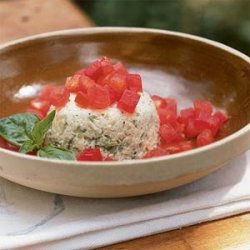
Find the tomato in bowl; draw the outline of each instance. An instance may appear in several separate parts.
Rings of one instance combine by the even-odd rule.
[[[1,46],[0,51],[0,58],[2,62],[7,57],[9,62],[0,78],[0,82],[2,89],[0,101],[5,108],[1,109],[0,116],[5,117],[26,109],[33,97],[21,99],[19,94],[21,89],[28,86],[59,85],[63,82],[66,76],[71,76],[78,69],[84,68],[94,60],[105,55],[116,61],[123,62],[130,74],[139,74],[143,80],[145,90],[152,96],[159,96],[177,100],[182,114],[177,121],[184,123],[193,112],[199,112],[199,103],[194,104],[193,110],[184,110],[192,106],[192,100],[209,100],[218,110],[229,115],[230,119],[220,131],[216,141],[208,145],[205,144],[214,140],[213,129],[198,131],[196,129],[205,125],[196,121],[194,130],[194,122],[190,122],[185,133],[191,137],[198,133],[196,142],[203,147],[190,150],[193,146],[191,141],[181,141],[177,147],[178,138],[169,126],[163,126],[161,130],[162,137],[169,142],[164,149],[155,149],[155,158],[149,158],[134,160],[112,161],[108,158],[104,161],[73,161],[45,159],[30,155],[25,155],[5,149],[0,149],[1,176],[20,184],[46,191],[70,195],[89,197],[119,197],[139,195],[161,191],[190,182],[208,174],[217,169],[236,156],[249,149],[249,104],[248,100],[249,86],[249,58],[239,52],[218,43],[190,35],[158,30],[117,28],[93,28],[89,29],[54,32],[23,39]],[[120,95],[112,97],[113,102],[118,98],[122,97],[123,90],[127,88],[126,84],[116,84],[124,82],[124,78],[119,78],[114,73],[108,80]],[[32,105],[42,107],[40,113],[41,117],[47,108],[45,103],[41,104],[37,99]],[[107,80],[94,73],[93,78],[102,86]],[[134,82],[130,85],[130,89],[140,89],[138,78],[133,76]],[[86,106],[86,97],[84,93],[77,98],[79,105]],[[60,106],[65,101],[57,96],[54,100],[54,104]],[[106,91],[100,91],[100,97],[107,94],[111,97],[111,89],[106,87]],[[164,110],[159,110],[159,115],[165,124]],[[115,67],[122,72],[126,71],[120,63]],[[214,115],[220,120],[224,119],[221,114],[215,111]],[[174,110],[174,103],[169,100],[169,106]],[[90,70],[86,73],[92,75],[95,68]],[[204,104],[204,110],[209,110],[209,105]],[[107,103],[100,101],[97,105],[107,105]],[[72,83],[72,91],[76,91],[74,84]],[[127,108],[125,99],[122,106]],[[100,157],[95,150],[95,157]],[[108,65],[105,70],[110,71]],[[162,156],[162,152],[169,152]]]

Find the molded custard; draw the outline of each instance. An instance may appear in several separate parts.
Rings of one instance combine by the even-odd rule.
[[[58,110],[57,111],[53,122],[51,128],[48,132],[46,137],[49,143],[61,147],[65,147],[73,152],[78,153],[86,148],[92,148],[99,147],[104,157],[108,156],[115,160],[138,159],[142,158],[147,153],[159,145],[159,120],[155,105],[148,93],[144,92],[140,94],[140,99],[133,114],[128,114],[118,109],[116,104],[102,110],[98,110],[84,109],[75,104],[75,94],[70,94],[70,99],[65,106]]]

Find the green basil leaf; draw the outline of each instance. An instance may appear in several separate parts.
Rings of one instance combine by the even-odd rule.
[[[0,120],[0,136],[1,136],[9,142],[17,146],[22,146],[23,143],[28,140],[31,140],[31,132],[36,123],[40,121],[38,117],[36,115],[27,113],[22,113],[24,114],[18,114],[12,115],[8,117],[2,118]]]
[[[56,159],[65,160],[75,160],[75,157],[73,153],[72,152],[65,149],[61,149],[53,146],[47,146],[37,151],[37,155],[41,157]]]
[[[33,141],[29,140],[29,141],[24,142],[19,150],[20,153],[25,153],[23,154],[30,152],[35,148],[36,148],[37,144],[36,146]]]
[[[55,116],[56,111],[54,110],[47,116],[42,120],[35,124],[35,125],[32,131],[32,138],[37,145],[40,146],[43,144],[44,139],[45,135],[51,126]]]

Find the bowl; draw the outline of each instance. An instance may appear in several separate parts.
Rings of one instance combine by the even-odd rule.
[[[66,77],[95,59],[105,55],[113,59],[122,61],[131,72],[140,72],[146,89],[152,94],[157,94],[175,97],[184,106],[191,102],[194,98],[203,98],[209,100],[219,109],[225,110],[231,118],[219,135],[219,140],[207,146],[178,154],[149,159],[114,162],[79,162],[51,160],[17,153],[0,148],[0,176],[25,186],[45,191],[68,195],[84,197],[124,197],[148,194],[165,190],[191,182],[209,174],[250,148],[250,59],[245,55],[231,48],[216,42],[187,34],[153,29],[131,28],[89,28],[60,31],[42,34],[21,39],[0,46],[0,117],[24,111],[27,106],[29,99],[22,95],[24,88],[33,90],[46,83],[63,84]]]

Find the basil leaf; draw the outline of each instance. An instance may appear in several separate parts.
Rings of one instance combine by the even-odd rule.
[[[11,143],[17,146],[22,146],[23,143],[28,140],[31,140],[31,132],[36,123],[39,122],[39,118],[36,115],[27,113],[22,113],[24,114],[18,114],[12,115],[8,117],[2,118],[0,120],[0,136],[1,136],[6,140]]]
[[[75,160],[75,158],[74,154],[70,151],[63,149],[58,148],[53,146],[47,146],[37,151],[37,155],[41,157],[56,159],[67,160]]]
[[[40,146],[43,144],[44,139],[45,135],[51,126],[55,116],[56,111],[54,110],[47,116],[42,120],[35,124],[35,125],[32,131],[32,138],[37,145]]]
[[[24,142],[19,150],[20,153],[25,153],[23,154],[30,152],[35,148],[36,148],[37,144],[36,146],[33,141],[29,140],[29,141]]]

